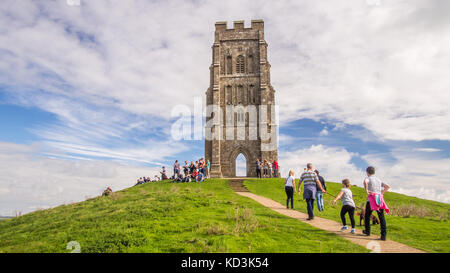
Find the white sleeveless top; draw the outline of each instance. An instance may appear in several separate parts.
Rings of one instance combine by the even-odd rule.
[[[288,186],[293,187],[294,178],[293,176],[289,176],[286,180],[285,186]]]

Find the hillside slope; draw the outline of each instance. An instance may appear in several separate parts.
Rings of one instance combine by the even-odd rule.
[[[65,205],[52,209],[33,212],[17,218],[0,221],[0,252],[69,252],[66,248],[68,242],[75,241],[80,244],[81,252],[367,252],[367,250],[335,235],[314,228],[301,222],[276,213],[247,198],[239,196],[231,190],[226,180],[214,179],[201,183],[177,183],[160,182],[141,185],[118,192],[109,197],[99,197],[75,204]]]
[[[449,221],[450,204],[447,204],[408,196],[392,192],[385,193],[385,199],[391,210],[391,214],[386,216],[388,234],[388,238],[411,246],[420,249],[431,252],[450,252],[450,226]],[[253,193],[270,198],[283,204],[286,202],[286,196],[284,192],[284,179],[252,179],[244,181],[244,185]],[[341,202],[332,207],[331,203],[342,187],[341,183],[326,182],[328,194],[324,194],[324,199],[325,211],[319,212],[316,205],[314,209],[315,215],[321,217],[341,222],[340,217]],[[363,188],[359,187],[351,187],[355,202],[357,206],[361,206],[366,200],[367,196]],[[294,206],[297,211],[306,212],[306,203],[296,193]],[[373,227],[372,234],[379,234],[379,224]],[[355,220],[359,227],[359,216],[355,216]]]

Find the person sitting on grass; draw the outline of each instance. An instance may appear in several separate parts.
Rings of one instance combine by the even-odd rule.
[[[109,187],[107,187],[107,189],[103,191],[102,196],[108,196],[112,194],[112,189]]]
[[[204,176],[202,172],[198,172],[198,174],[196,180],[198,182],[203,182],[204,180]]]
[[[195,181],[196,181],[198,173],[198,170],[195,168],[194,168],[192,173],[191,176],[192,180]]]
[[[352,227],[351,233],[355,235],[355,222],[354,217],[355,207],[356,207],[354,202],[352,192],[350,189],[350,183],[349,179],[345,179],[341,182],[343,187],[335,199],[333,200],[332,205],[334,206],[336,202],[341,198],[342,206],[343,204],[340,214],[343,225],[343,226],[340,231],[344,231],[348,229],[345,216],[348,212]]]
[[[160,173],[161,173],[161,179],[163,180],[167,180],[168,178],[166,174],[166,171],[164,166],[163,165],[162,170]]]

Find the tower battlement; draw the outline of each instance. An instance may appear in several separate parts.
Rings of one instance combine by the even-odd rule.
[[[245,22],[244,20],[241,20],[237,21],[233,21],[233,28],[227,28],[227,21],[223,21],[217,22],[215,24],[215,32],[238,31],[252,30],[263,31],[264,29],[264,21],[262,20],[251,20],[251,27],[249,28],[245,28]]]

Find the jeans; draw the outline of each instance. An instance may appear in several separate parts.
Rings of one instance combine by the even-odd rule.
[[[318,209],[319,211],[323,211],[324,207],[323,198],[323,191],[322,193],[319,189],[316,194],[316,197]]]
[[[364,219],[365,225],[365,229],[367,234],[370,234],[371,226],[371,216],[372,212],[371,208],[370,203],[371,202],[367,201],[365,211],[365,221]],[[387,232],[385,216],[384,215],[384,211],[383,209],[379,209],[381,210],[377,211],[378,217],[380,221],[380,226],[381,236],[384,237],[385,237]]]
[[[256,169],[257,177],[260,178],[261,178],[261,169],[259,168]]]
[[[349,215],[352,227],[353,228],[355,228],[355,224],[354,215],[355,207],[350,206],[348,205],[344,205],[341,210],[341,212],[340,214],[343,225],[346,226],[346,221],[345,214],[348,213]]]
[[[313,218],[314,216],[313,212],[314,208],[314,202],[315,200],[311,198],[308,198],[307,200],[306,198],[307,208],[309,218]]]
[[[286,206],[288,209],[289,205],[289,199],[291,202],[291,207],[293,210],[293,197],[294,191],[293,187],[289,186],[285,186],[285,190],[287,197]]]

